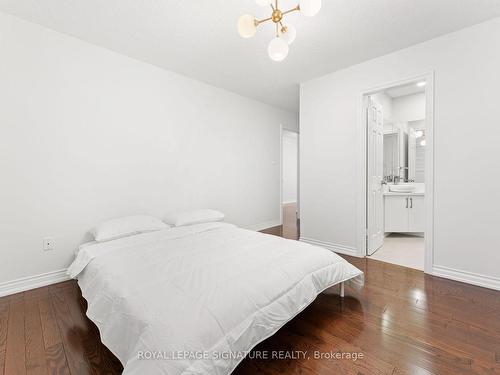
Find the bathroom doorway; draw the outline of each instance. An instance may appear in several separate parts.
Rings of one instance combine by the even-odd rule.
[[[299,218],[299,133],[291,131],[282,128],[281,137],[282,162],[281,171],[281,206],[282,228],[282,236],[286,238],[298,240],[300,231]]]
[[[365,199],[366,256],[376,260],[395,264],[428,272],[432,272],[432,162],[433,152],[428,150],[432,145],[432,128],[433,124],[432,91],[433,82],[432,75],[428,75],[385,86],[364,94],[363,99],[363,115],[366,139],[365,150],[366,154]]]

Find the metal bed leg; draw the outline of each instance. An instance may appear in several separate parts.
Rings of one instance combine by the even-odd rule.
[[[343,298],[345,294],[344,291],[344,282],[343,282],[339,284],[340,288],[340,297],[342,297]]]

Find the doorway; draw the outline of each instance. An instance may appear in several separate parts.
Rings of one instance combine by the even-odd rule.
[[[282,230],[284,238],[298,239],[299,237],[299,174],[299,133],[283,129],[282,132],[282,147],[281,190],[281,202]]]
[[[385,86],[363,94],[363,116],[366,141],[365,148],[366,157],[365,194],[365,227],[366,232],[365,255],[373,259],[396,264],[432,273],[432,240],[433,158],[432,147],[433,107],[432,94],[433,80],[431,74]]]

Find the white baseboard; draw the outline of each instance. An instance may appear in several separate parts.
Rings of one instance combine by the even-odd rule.
[[[477,274],[465,271],[450,268],[442,266],[436,266],[436,264],[433,268],[433,275],[453,280],[475,285],[487,288],[496,290],[500,290],[500,278]]]
[[[356,248],[343,245],[335,244],[316,240],[308,238],[303,237],[299,237],[299,241],[323,247],[328,249],[334,252],[349,255],[351,256],[358,257],[357,250]]]
[[[247,229],[255,231],[259,231],[270,228],[282,225],[281,221],[279,219],[275,219],[270,221],[256,224],[243,227],[245,229]]]
[[[61,269],[63,270],[54,271],[38,275],[22,278],[16,280],[0,283],[0,297],[9,295],[33,289],[65,281],[71,279],[66,273],[66,269]]]

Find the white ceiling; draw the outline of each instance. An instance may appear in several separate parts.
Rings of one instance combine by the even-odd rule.
[[[419,93],[424,93],[425,91],[425,86],[421,87],[417,86],[417,82],[416,82],[408,84],[394,87],[393,87],[384,91],[386,95],[393,99],[396,98]]]
[[[298,35],[287,59],[279,64],[267,58],[267,45],[273,35],[272,27],[268,24],[259,29],[257,36],[249,40],[240,39],[236,30],[236,21],[241,14],[250,13],[260,17],[268,15],[267,8],[259,8],[253,0],[0,0],[0,10],[46,26],[118,52],[276,106],[298,112],[299,94],[298,83],[480,22],[500,16],[500,0],[324,0],[321,12],[315,18],[307,18],[294,14],[287,18],[297,27]],[[297,0],[281,0],[284,9],[296,5]]]

